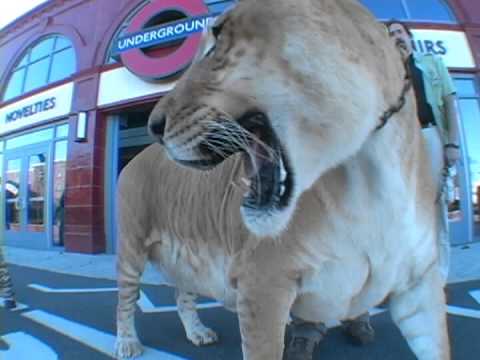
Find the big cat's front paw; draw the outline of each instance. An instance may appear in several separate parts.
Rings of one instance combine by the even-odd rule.
[[[115,358],[119,360],[128,359],[132,359],[139,356],[143,353],[143,346],[137,338],[117,338],[115,345]]]

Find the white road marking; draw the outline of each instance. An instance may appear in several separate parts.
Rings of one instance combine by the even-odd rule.
[[[170,312],[177,311],[177,306],[173,305],[174,306],[163,306],[155,307],[146,294],[142,291],[140,291],[140,297],[137,303],[142,312],[147,313]],[[197,304],[196,307],[198,309],[215,308],[224,306],[218,302],[210,302],[208,303]]]
[[[148,312],[147,310],[155,307],[148,297],[144,292],[140,290],[140,296],[137,302],[137,304],[143,312]]]
[[[33,289],[43,292],[50,293],[91,293],[110,292],[114,292],[118,291],[118,288],[63,288],[55,289],[41,285],[37,284],[29,284],[28,286]],[[170,312],[177,311],[177,306],[174,305],[170,306],[161,306],[157,307],[153,305],[153,304],[144,292],[140,290],[140,297],[137,303],[142,312],[147,313]],[[214,308],[224,306],[220,303],[216,302],[211,302],[209,303],[197,304],[197,309]]]
[[[470,291],[469,293],[480,305],[480,290],[473,290],[475,291]]]
[[[16,307],[12,309],[9,309],[9,311],[20,311],[28,308],[28,306],[24,304],[22,304],[18,302],[16,302]],[[3,298],[0,302],[0,307],[5,307],[4,301]]]
[[[454,306],[448,306],[448,313],[452,315],[456,315],[473,318],[480,319],[480,310],[475,310],[467,308],[458,307]]]
[[[118,291],[118,288],[114,287],[115,288],[65,288],[55,289],[41,285],[37,284],[29,284],[28,287],[42,292],[53,293],[88,293],[109,292],[113,292]]]
[[[114,357],[113,352],[115,340],[115,336],[75,322],[66,319],[56,315],[51,314],[46,311],[35,310],[21,314],[23,316],[60,333],[81,343],[110,357]],[[142,360],[186,360],[186,359],[175,355],[148,347],[144,347],[145,353],[135,359]],[[29,355],[33,354],[29,348]],[[28,357],[24,359],[29,359],[32,357]],[[16,358],[16,360],[24,358]]]
[[[9,347],[8,350],[0,351],[0,358],[3,360],[19,360],[32,359],[32,354],[36,354],[34,356],[35,360],[57,360],[58,356],[51,348],[39,340],[23,332],[17,332],[8,334],[2,336],[2,339],[6,342]]]

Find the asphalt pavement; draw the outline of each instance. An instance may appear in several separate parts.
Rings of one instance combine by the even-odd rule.
[[[9,360],[98,360],[112,359],[115,328],[116,283],[110,280],[68,275],[11,264],[10,269],[20,305],[19,309],[11,312],[0,307],[0,359]],[[240,334],[236,315],[224,309],[209,299],[199,299],[206,308],[199,310],[203,322],[220,334],[219,344],[199,348],[188,342],[174,307],[173,289],[163,285],[144,285],[137,312],[137,330],[140,338],[147,350],[140,359],[178,360],[182,359],[201,360],[242,360]],[[346,359],[367,360],[411,360],[415,358],[386,311],[372,317],[372,324],[376,331],[376,342],[361,348],[350,344],[340,328],[332,328],[315,353],[314,360],[342,360]],[[479,360],[480,349],[480,280],[448,284],[449,322],[453,360]]]

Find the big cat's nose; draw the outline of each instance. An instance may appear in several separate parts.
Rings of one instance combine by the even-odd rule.
[[[149,126],[151,134],[156,138],[159,143],[163,144],[163,139],[165,131],[166,123],[166,116],[162,114],[158,117],[152,118],[150,118],[149,122]]]

